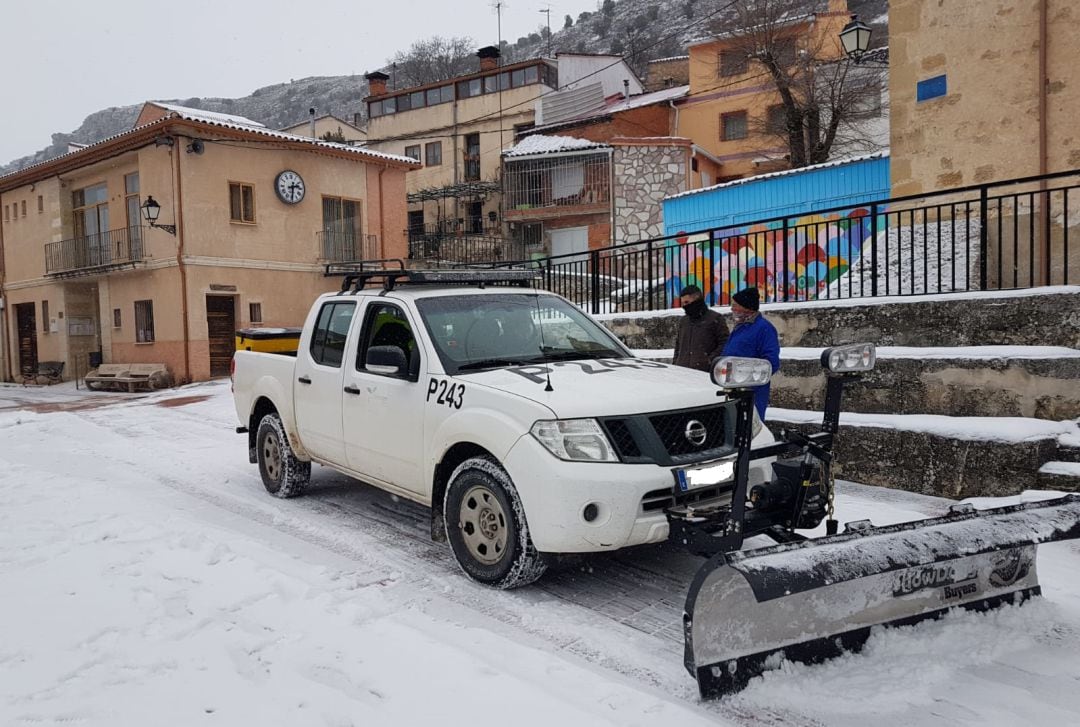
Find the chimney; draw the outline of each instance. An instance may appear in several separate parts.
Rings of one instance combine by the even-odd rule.
[[[309,107],[310,123],[310,130],[311,138],[316,139],[316,107]]]
[[[369,96],[378,96],[387,93],[387,83],[390,75],[377,71],[366,75],[369,88]]]
[[[628,78],[623,80],[624,92],[624,98],[629,98],[630,94],[629,86],[630,86]]]
[[[501,54],[499,48],[495,46],[488,46],[480,48],[476,54],[480,61],[480,70],[483,71],[493,70],[499,66],[499,59]]]

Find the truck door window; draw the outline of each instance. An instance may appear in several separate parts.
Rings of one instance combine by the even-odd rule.
[[[368,349],[374,346],[394,346],[401,349],[409,365],[407,378],[414,379],[419,370],[419,349],[409,321],[401,309],[391,304],[374,304],[369,307],[365,319],[363,344],[358,348],[356,368],[359,372],[365,370],[365,362]]]
[[[325,303],[319,313],[312,336],[310,351],[313,361],[318,364],[337,368],[341,366],[348,332],[355,310],[355,303],[347,301],[339,301]]]

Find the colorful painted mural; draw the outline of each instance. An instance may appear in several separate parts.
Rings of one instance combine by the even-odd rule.
[[[665,251],[668,276],[666,282],[667,298],[678,308],[680,291],[687,285],[695,285],[705,292],[710,305],[727,305],[735,292],[750,286],[758,287],[763,301],[792,300],[813,300],[857,263],[872,233],[868,208],[861,207],[837,213],[788,218],[786,240],[783,221],[734,227],[689,235],[684,232],[669,240]]]

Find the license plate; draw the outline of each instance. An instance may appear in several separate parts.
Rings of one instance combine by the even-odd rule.
[[[678,489],[683,492],[700,488],[718,485],[733,479],[735,471],[735,460],[730,460],[693,468],[683,468],[674,470]]]

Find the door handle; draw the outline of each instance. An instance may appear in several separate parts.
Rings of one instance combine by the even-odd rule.
[[[358,395],[361,393],[359,388],[354,386],[346,386],[342,389],[346,393],[354,395]]]
[[[312,383],[312,381],[309,377],[305,376],[302,376],[297,379],[299,383],[304,384],[308,384],[308,385]]]

